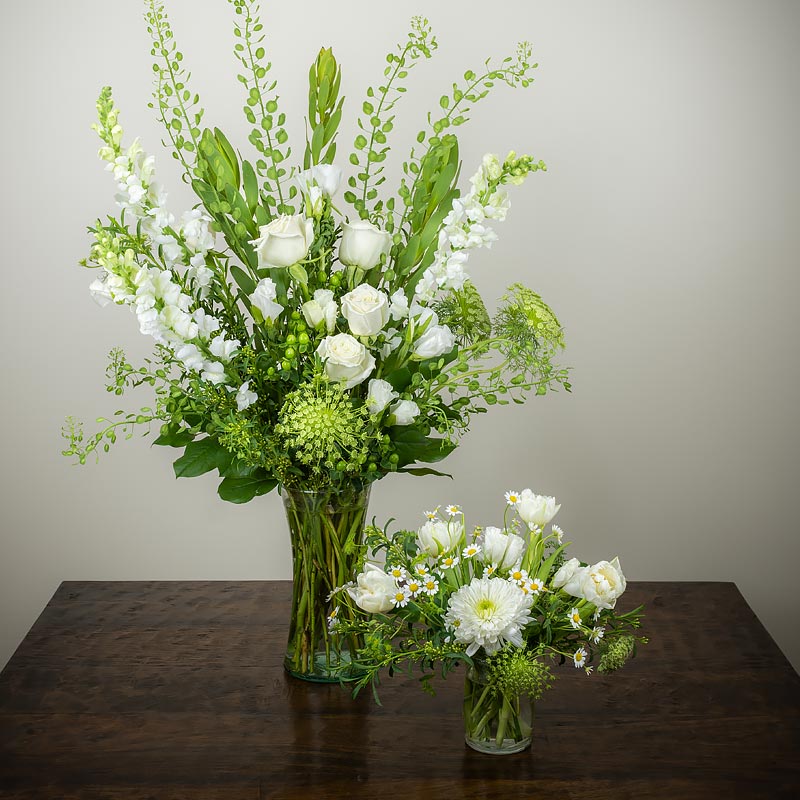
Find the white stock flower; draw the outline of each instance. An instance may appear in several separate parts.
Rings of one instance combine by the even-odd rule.
[[[425,552],[434,557],[449,552],[459,544],[463,534],[463,522],[452,520],[446,522],[439,520],[429,520],[420,527],[417,533],[417,541],[420,551]]]
[[[394,597],[397,587],[394,578],[387,574],[379,567],[371,563],[366,563],[363,571],[356,577],[356,586],[347,588],[348,594],[361,609],[369,613],[384,613],[394,607]]]
[[[528,524],[529,528],[536,526],[542,527],[550,522],[557,513],[561,506],[556,504],[554,497],[534,494],[530,489],[526,489],[521,492],[519,501],[515,507],[521,519]]]
[[[488,153],[483,156],[482,163],[482,168],[486,176],[489,180],[496,181],[502,176],[503,165],[499,158],[496,154]]]
[[[102,308],[112,301],[112,294],[106,282],[97,278],[89,285],[89,290],[94,301]]]
[[[195,253],[205,253],[213,248],[216,240],[209,228],[212,219],[198,209],[185,213],[182,222],[181,232],[188,248]]]
[[[205,362],[202,354],[196,345],[192,344],[186,344],[178,349],[175,354],[178,359],[183,363],[186,369],[199,372],[203,369]]]
[[[303,191],[310,194],[310,190],[315,184],[327,196],[332,197],[338,190],[342,176],[342,172],[341,168],[335,165],[322,164],[312,166],[311,168],[302,172],[298,177],[298,181]]]
[[[418,405],[414,402],[410,400],[400,400],[390,407],[390,416],[393,417],[392,424],[399,426],[406,426],[412,424],[420,412]]]
[[[219,334],[209,343],[209,351],[223,362],[229,361],[232,356],[240,347],[240,342],[237,340],[227,340],[223,334]]]
[[[201,375],[202,379],[213,384],[221,384],[226,381],[226,377],[223,364],[217,361],[207,361],[205,363],[204,370]]]
[[[350,335],[342,333],[324,338],[317,349],[317,353],[324,362],[326,375],[333,380],[344,383],[344,388],[348,389],[363,382],[373,370],[375,365],[375,359],[363,345]]]
[[[220,323],[216,318],[206,313],[204,309],[198,307],[193,314],[193,318],[198,327],[198,336],[202,339],[206,340],[216,331],[220,329]]]
[[[243,411],[257,401],[258,397],[257,393],[249,389],[249,379],[241,385],[236,395],[237,411]]]
[[[289,267],[305,258],[314,238],[314,227],[313,220],[307,219],[301,214],[294,215],[280,215],[268,224],[260,227],[260,237],[252,242],[258,257],[258,267],[263,268],[274,268]]]
[[[617,556],[610,562],[604,560],[585,568],[581,584],[581,596],[600,609],[612,609],[616,604],[617,599],[622,595],[626,588],[626,581]]]
[[[313,299],[304,303],[301,308],[303,314],[306,321],[311,327],[321,329],[323,325],[329,334],[335,329],[338,312],[338,306],[334,298],[334,294],[331,290],[319,289],[313,293]]]
[[[189,314],[177,306],[165,306],[161,313],[161,317],[165,326],[176,333],[181,339],[186,341],[196,338],[198,331],[198,327]]]
[[[341,297],[341,310],[353,334],[360,336],[372,336],[377,335],[388,321],[389,317],[389,303],[387,295],[366,283],[362,283],[350,292]]]
[[[371,269],[376,266],[384,255],[388,255],[392,240],[390,234],[381,230],[375,225],[365,220],[358,220],[351,223],[342,223],[342,235],[339,247],[339,260],[343,265],[358,267],[365,270]]]
[[[251,304],[257,308],[265,320],[269,319],[273,321],[282,313],[283,307],[275,301],[277,296],[277,287],[274,281],[270,278],[263,278],[257,285],[253,294],[249,297]]]
[[[365,403],[371,415],[378,415],[385,409],[392,400],[398,397],[398,393],[393,388],[387,381],[380,379],[371,379],[369,382],[366,403]]]
[[[482,549],[482,559],[484,563],[495,564],[502,569],[508,569],[521,561],[527,547],[527,542],[521,537],[513,533],[509,534],[495,526],[487,526],[479,539]]]
[[[462,587],[450,597],[444,622],[452,629],[455,640],[467,645],[466,654],[472,657],[482,646],[487,654],[494,653],[508,642],[517,647],[523,647],[522,630],[531,619],[529,599],[519,587],[503,579],[483,577],[474,579],[468,584]]]

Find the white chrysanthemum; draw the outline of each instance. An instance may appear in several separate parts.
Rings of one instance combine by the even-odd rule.
[[[446,624],[453,629],[455,639],[467,645],[466,655],[473,656],[482,646],[488,655],[498,650],[508,641],[518,647],[523,647],[522,629],[531,619],[529,602],[524,593],[516,586],[503,579],[475,578],[467,585],[462,587],[450,597],[445,618]]]

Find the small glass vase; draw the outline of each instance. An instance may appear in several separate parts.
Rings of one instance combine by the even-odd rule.
[[[465,730],[465,741],[470,748],[483,753],[500,755],[517,753],[531,746],[532,739],[533,705],[528,695],[507,696],[490,685],[485,664],[477,661],[474,666],[469,667],[465,680],[463,715]]]
[[[370,491],[370,485],[314,491],[282,486],[281,492],[290,532],[293,560],[293,579],[290,627],[284,667],[294,677],[313,682],[332,683],[347,678],[346,664],[350,661],[350,653],[361,645],[351,637],[344,640],[331,629],[333,621],[350,613],[345,605],[339,606],[337,597],[330,597],[332,591],[353,579],[356,565],[360,556]]]

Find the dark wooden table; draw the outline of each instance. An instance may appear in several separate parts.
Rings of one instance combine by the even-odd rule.
[[[625,607],[647,603],[646,631],[652,642],[616,676],[585,675],[568,664],[561,668],[555,687],[537,706],[533,750],[513,756],[484,756],[464,746],[460,713],[461,675],[453,674],[432,699],[420,691],[413,678],[386,679],[378,708],[367,691],[354,702],[340,686],[311,685],[291,679],[281,670],[291,590],[287,582],[63,583],[0,676],[0,798],[33,798],[138,800],[377,797],[383,800],[455,798],[667,798],[671,800],[799,797],[800,793],[800,679],[731,583],[632,583],[623,599]]]

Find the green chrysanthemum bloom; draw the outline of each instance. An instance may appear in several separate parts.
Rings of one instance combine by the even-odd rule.
[[[358,472],[367,459],[370,441],[365,432],[369,417],[365,407],[356,408],[339,385],[319,381],[305,385],[288,395],[279,413],[275,432],[289,449],[293,451],[298,462],[307,466],[313,476],[319,478],[330,471]]]
[[[621,668],[629,659],[632,656],[635,644],[635,638],[632,636],[620,636],[609,641],[601,655],[598,671],[605,673],[613,672]]]
[[[491,321],[478,289],[468,280],[460,290],[451,291],[436,305],[435,309],[442,323],[448,325],[452,330],[459,344],[466,345],[489,337],[492,330]]]
[[[539,699],[552,684],[554,677],[549,666],[538,659],[532,651],[515,648],[507,648],[489,658],[488,667],[490,682],[499,693],[511,698],[526,694],[532,699]]]

